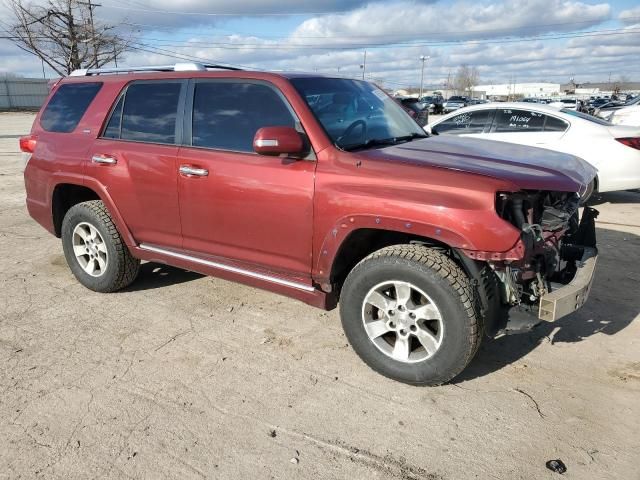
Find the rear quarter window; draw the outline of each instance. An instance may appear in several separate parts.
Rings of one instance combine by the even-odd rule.
[[[91,103],[94,99],[103,84],[99,82],[93,82],[91,83],[83,83],[63,84],[56,91],[44,110],[40,120],[40,124],[44,130],[52,132],[69,133],[75,129]]]

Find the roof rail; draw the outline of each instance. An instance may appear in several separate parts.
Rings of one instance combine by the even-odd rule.
[[[78,69],[71,72],[68,76],[88,76],[104,74],[130,73],[137,72],[171,72],[194,71],[206,71],[209,69],[221,69],[238,71],[243,69],[235,67],[212,64],[190,63],[177,63],[173,65],[153,66],[125,67],[105,68]]]

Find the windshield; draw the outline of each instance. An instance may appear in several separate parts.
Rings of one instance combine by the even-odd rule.
[[[304,99],[335,145],[343,149],[358,147],[374,146],[382,143],[393,144],[395,139],[409,139],[426,136],[424,131],[403,109],[398,103],[374,85],[365,81],[316,77],[318,78],[294,78],[290,81]]]
[[[611,126],[612,124],[600,118],[570,109],[562,109],[561,112],[572,116],[581,118],[592,122],[600,125]]]

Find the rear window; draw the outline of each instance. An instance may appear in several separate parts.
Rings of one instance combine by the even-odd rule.
[[[512,109],[499,109],[496,115],[495,128],[495,132],[516,132],[520,131],[539,132],[543,130],[545,115],[533,111]]]
[[[56,91],[46,107],[39,122],[44,130],[52,132],[68,133],[73,131],[77,126],[84,114],[102,86],[100,82],[86,83],[63,84]]]
[[[182,81],[168,81],[164,82],[150,81],[142,81],[130,84],[125,93],[119,100],[112,112],[111,116],[103,133],[103,137],[152,143],[171,144],[176,143],[178,109]]]

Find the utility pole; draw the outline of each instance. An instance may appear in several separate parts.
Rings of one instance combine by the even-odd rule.
[[[45,69],[44,64],[44,60],[41,58],[42,71],[43,75],[43,79],[46,79]]]
[[[421,72],[421,76],[420,89],[419,98],[423,98],[424,75],[424,71],[425,65],[426,60],[430,59],[430,56],[425,56],[423,55],[419,57],[422,63]]]
[[[96,41],[95,28],[94,23],[93,12],[93,8],[101,6],[101,4],[93,4],[91,0],[87,0],[86,2],[79,1],[76,3],[87,5],[89,10],[89,16],[91,31],[92,43],[93,47],[94,67],[97,68],[98,66],[98,51]]]
[[[365,49],[364,54],[363,64],[361,65],[362,71],[362,79],[365,80],[366,66],[367,51]]]

